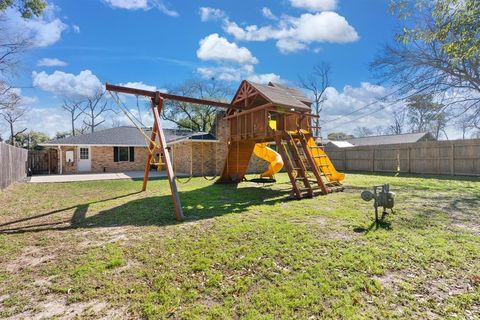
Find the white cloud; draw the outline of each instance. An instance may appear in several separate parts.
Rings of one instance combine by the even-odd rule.
[[[164,3],[162,1],[158,0],[152,0],[157,8],[163,13],[166,15],[173,17],[175,17],[179,16],[179,14],[178,12],[171,9],[168,9]]]
[[[60,67],[67,66],[67,63],[63,61],[56,58],[42,58],[37,62],[37,66],[53,67],[57,66]]]
[[[216,32],[200,40],[200,46],[197,52],[197,57],[202,60],[206,61],[211,60],[211,61],[228,62],[243,64],[255,64],[259,62],[246,47],[239,47],[234,43],[229,42],[228,40],[219,36]]]
[[[294,7],[308,10],[313,11],[322,11],[335,10],[337,5],[337,0],[290,0],[291,5]]]
[[[219,9],[207,7],[201,7],[199,10],[200,17],[202,22],[210,21],[219,20],[225,17],[225,12]]]
[[[263,7],[262,10],[262,15],[266,18],[272,20],[276,20],[278,19],[276,15],[273,14],[271,10],[267,7]]]
[[[164,88],[158,88],[155,86],[146,84],[141,81],[137,81],[139,82],[134,82],[120,83],[119,85],[121,86],[138,89],[142,90],[153,91],[157,91],[162,92],[167,94],[168,90]],[[120,94],[119,97],[122,102],[132,102],[127,100],[130,100],[128,99],[133,97],[132,95],[124,94]],[[139,99],[143,100],[144,101],[149,101],[149,98],[140,96]]]
[[[59,10],[59,8],[53,5],[48,5],[40,17],[34,17],[30,19],[23,19],[17,10],[9,9],[6,11],[7,23],[12,31],[18,36],[20,35],[32,39],[33,45],[37,47],[44,47],[49,46],[57,42],[61,39],[62,32],[67,29],[68,26],[55,16]]]
[[[364,82],[358,87],[353,87],[347,84],[341,92],[332,87],[327,88],[326,93],[327,99],[324,104],[324,108],[321,115],[321,122],[324,130],[323,134],[325,138],[328,133],[341,131],[353,134],[354,128],[363,126],[372,128],[378,126],[388,127],[392,123],[393,111],[403,108],[402,103],[392,103],[381,99],[389,93],[385,87],[372,84],[368,82]]]
[[[130,10],[149,10],[153,8],[156,8],[166,15],[175,17],[179,15],[178,12],[167,8],[163,1],[159,0],[104,0],[107,4],[113,8],[116,8]]]
[[[77,25],[72,25],[72,27],[75,33],[78,33],[76,34],[80,33],[80,27]]]
[[[89,70],[85,70],[76,75],[60,71],[56,71],[52,74],[48,74],[44,71],[40,72],[32,72],[33,86],[52,93],[57,96],[72,97],[90,96],[92,95],[103,86],[100,80]]]
[[[254,74],[247,76],[247,80],[249,80],[253,82],[264,84],[266,84],[270,82],[278,83],[282,83],[283,81],[279,75],[272,73],[269,73],[265,74]]]
[[[150,8],[149,7],[147,0],[105,0],[106,3],[112,7],[130,10],[135,10],[142,9],[146,10]]]
[[[203,67],[197,68],[197,73],[204,78],[209,79],[214,78],[223,81],[234,82],[238,82],[245,79],[251,80],[251,81],[264,84],[270,82],[270,81],[279,83],[283,82],[280,76],[274,73],[260,74],[255,73],[254,67],[251,65],[244,65],[246,66],[235,67],[229,66]]]
[[[150,91],[157,91],[157,87],[152,85],[145,84],[141,81],[137,82],[133,82],[121,83],[120,86],[123,86],[138,89]]]
[[[359,37],[356,31],[348,22],[345,18],[334,12],[323,12],[314,14],[306,13],[298,17],[283,16],[276,27],[270,25],[259,27],[256,25],[250,25],[244,28],[226,18],[223,27],[226,32],[234,36],[236,40],[251,41],[265,41],[271,39],[277,40],[277,46],[283,53],[293,52],[304,49],[311,43],[320,43],[324,42],[337,43],[347,43],[357,41]]]

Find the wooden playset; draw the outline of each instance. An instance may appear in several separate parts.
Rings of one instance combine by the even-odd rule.
[[[216,183],[239,183],[245,180],[245,177],[252,153],[269,162],[269,168],[260,176],[271,178],[284,167],[289,177],[292,187],[292,197],[299,199],[343,190],[341,183],[344,179],[344,174],[337,172],[324,150],[322,146],[318,146],[312,133],[311,119],[316,116],[311,113],[311,100],[298,90],[275,84],[262,85],[243,80],[231,103],[226,103],[180,96],[107,84],[106,89],[110,92],[126,93],[150,98],[154,121],[149,142],[149,154],[145,168],[143,190],[146,190],[152,155],[155,150],[160,150],[163,157],[162,161],[166,170],[171,189],[177,220],[184,219],[169,152],[162,129],[160,118],[164,100],[173,100],[196,104],[213,106],[227,109],[223,120],[228,121],[229,133],[227,158],[221,175]],[[277,151],[266,146],[274,141]]]

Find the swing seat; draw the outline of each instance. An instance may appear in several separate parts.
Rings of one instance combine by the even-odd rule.
[[[276,183],[276,179],[270,178],[253,178],[255,179],[251,179],[247,181],[250,182],[262,184]]]

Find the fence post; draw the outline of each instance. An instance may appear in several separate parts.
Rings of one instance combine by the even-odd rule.
[[[408,173],[411,173],[411,146],[408,146],[407,155],[408,171]]]
[[[453,177],[455,174],[455,146],[453,142],[451,143],[450,154],[450,172]]]
[[[343,152],[343,158],[344,162],[343,160],[344,166],[344,170],[347,171],[347,162],[346,149],[344,149]]]
[[[375,172],[375,148],[373,148],[372,151],[372,166],[371,171],[374,172]]]

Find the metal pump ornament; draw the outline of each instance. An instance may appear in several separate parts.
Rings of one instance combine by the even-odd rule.
[[[378,207],[383,207],[383,214],[387,214],[386,209],[391,209],[391,213],[393,210],[395,199],[395,193],[389,191],[390,187],[389,184],[384,184],[382,185],[373,186],[373,192],[366,190],[361,193],[361,198],[365,201],[369,201],[374,200],[375,216],[375,220],[378,221]]]

